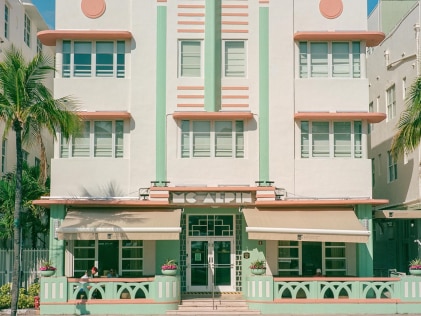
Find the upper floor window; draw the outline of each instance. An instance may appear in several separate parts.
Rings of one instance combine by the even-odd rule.
[[[29,152],[25,150],[22,150],[22,155],[23,161],[27,164],[28,164]]]
[[[395,85],[392,85],[386,92],[386,99],[387,105],[386,103],[387,113],[387,117],[388,121],[394,119],[392,118],[396,117],[396,96]]]
[[[388,151],[388,182],[393,182],[391,181],[397,180],[397,163],[393,156],[392,157],[391,151]]]
[[[299,42],[299,66],[300,78],[306,78],[311,77],[315,78],[320,77],[355,78],[361,78],[361,67],[360,46],[360,42]]]
[[[7,40],[9,37],[9,28],[10,10],[9,8],[6,4],[4,7],[4,36]]]
[[[219,157],[244,158],[244,121],[195,121],[183,120],[181,123],[181,158],[204,157]]]
[[[224,77],[246,77],[246,58],[245,41],[224,41]]]
[[[179,77],[202,77],[202,48],[201,41],[197,40],[183,40],[179,42]]]
[[[85,121],[82,129],[79,135],[75,136],[70,140],[63,137],[61,138],[60,149],[60,158],[81,157],[104,157],[123,158],[123,138],[124,122],[119,120],[116,121]]]
[[[41,53],[42,51],[42,43],[37,37],[37,54]]]
[[[363,154],[362,141],[362,121],[344,122],[317,122],[301,121],[301,158],[362,158]]]
[[[28,16],[28,15],[25,14],[24,19],[24,41],[27,45],[28,47],[32,46],[30,45],[31,37],[31,21]]]
[[[5,173],[6,171],[6,163],[7,151],[6,153],[7,147],[7,139],[4,139],[2,142],[2,154],[1,165],[1,169],[2,173]]]
[[[63,63],[62,76],[66,78],[73,77],[106,77],[125,78],[125,41],[99,41],[95,42],[75,41],[63,41]]]

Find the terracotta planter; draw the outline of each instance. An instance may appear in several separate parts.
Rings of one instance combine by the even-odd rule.
[[[43,271],[40,271],[40,275],[43,277],[50,277],[54,275],[56,271],[54,270],[47,270]]]
[[[267,269],[251,269],[251,273],[255,275],[260,275],[265,274],[266,270]]]
[[[176,275],[177,271],[178,270],[161,270],[161,271],[163,275],[172,276]]]

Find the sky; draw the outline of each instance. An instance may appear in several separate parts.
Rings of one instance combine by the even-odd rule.
[[[55,27],[55,0],[32,0],[32,2],[38,9],[40,13],[43,17],[50,29],[54,29]],[[367,0],[367,4],[368,12],[369,14],[373,8],[374,8],[378,1],[379,0]]]

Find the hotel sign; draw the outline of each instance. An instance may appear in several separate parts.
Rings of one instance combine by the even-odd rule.
[[[249,192],[173,192],[171,198],[172,196],[172,203],[179,204],[205,205],[224,204],[247,204],[252,203],[252,194]]]

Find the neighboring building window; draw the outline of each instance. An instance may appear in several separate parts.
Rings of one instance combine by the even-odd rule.
[[[394,85],[387,89],[386,93],[387,113],[388,122],[389,121],[396,117],[396,98],[395,85]]]
[[[5,4],[4,11],[4,36],[7,40],[9,37],[9,27],[10,11],[9,7],[6,5]]]
[[[22,156],[23,160],[27,165],[28,163],[29,152],[25,150],[22,150]]]
[[[224,77],[246,77],[246,62],[245,41],[225,41],[224,62]]]
[[[99,41],[95,42],[77,41],[63,41],[62,64],[62,75],[64,78],[75,77],[90,77],[94,74],[95,77],[108,77],[125,78],[125,41]]]
[[[369,112],[372,113],[374,112],[374,104],[375,103],[371,102],[369,104]],[[374,124],[372,123],[370,123],[368,127],[368,133],[372,133],[370,132],[374,131]]]
[[[202,62],[201,57],[202,54],[201,41],[193,40],[184,40],[180,42],[180,50],[179,73],[180,77],[201,77],[202,74],[201,71]]]
[[[391,181],[397,180],[397,163],[393,156],[392,157],[391,151],[388,151],[388,182],[393,182]]]
[[[37,39],[37,54],[40,54],[42,51],[42,43],[38,37]]]
[[[362,158],[363,154],[362,141],[362,121],[344,122],[317,122],[301,121],[301,158],[357,158]]]
[[[316,268],[321,268],[324,276],[346,276],[347,272],[346,247],[346,244],[342,242],[323,242],[319,243],[295,241],[278,241],[278,260],[277,275],[284,277],[303,276],[301,275],[312,276],[316,272]],[[303,258],[320,258],[320,265],[310,264],[307,262],[303,262]]]
[[[375,160],[373,157],[371,160],[371,165],[372,181],[372,187],[376,186],[375,185]]]
[[[78,135],[74,136],[69,140],[62,136],[60,146],[60,158],[81,157],[99,157],[122,158],[124,151],[123,140],[124,134],[123,129],[124,125],[123,121],[117,120],[119,121],[84,121],[82,130],[81,130]]]
[[[7,147],[7,141],[5,138],[2,142],[2,163],[1,167],[2,169],[2,173],[5,173],[6,169],[6,157],[7,151],[6,153]]]
[[[121,241],[111,240],[105,242],[101,240],[74,240],[73,245],[73,256],[74,276],[79,278],[84,274],[86,270],[95,265],[96,261],[96,258],[102,258],[100,265],[104,267],[104,270],[112,268],[117,270],[119,276],[128,278],[133,277],[139,277],[143,276],[143,272],[144,248],[143,241],[139,240],[119,240]],[[118,270],[120,266],[122,270]],[[103,272],[101,269],[101,276]]]
[[[405,76],[402,80],[402,99],[404,100],[406,99],[407,87],[407,80]]]
[[[35,167],[39,168],[41,165],[41,160],[39,158],[35,157],[35,159],[34,163]]]
[[[244,158],[244,121],[191,121],[183,120],[181,123],[181,158],[204,157],[219,157]]]
[[[361,78],[361,63],[360,42],[299,42],[299,64],[300,78],[306,78],[310,77],[314,78],[321,77]]]
[[[25,14],[24,19],[24,41],[27,45],[28,47],[32,46],[30,45],[31,37],[31,21],[28,16],[28,15]]]

